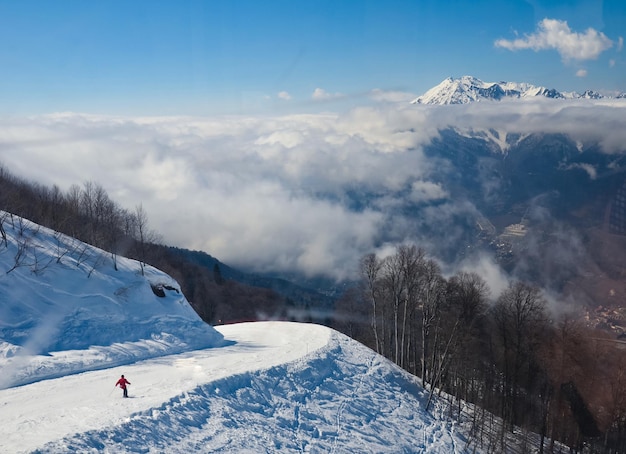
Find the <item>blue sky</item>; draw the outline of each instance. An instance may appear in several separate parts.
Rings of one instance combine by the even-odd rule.
[[[597,2],[479,1],[202,1],[0,1],[0,164],[21,178],[66,189],[89,180],[103,185],[114,201],[129,210],[141,203],[149,215],[151,227],[171,245],[208,252],[226,263],[249,271],[292,272],[343,279],[352,276],[361,256],[379,247],[381,242],[422,241],[421,234],[398,208],[410,203],[439,202],[425,225],[452,225],[454,218],[468,214],[464,202],[452,199],[435,176],[438,166],[421,151],[445,127],[498,131],[498,138],[536,132],[567,134],[579,144],[597,144],[608,153],[624,153],[626,130],[623,100],[582,103],[586,109],[569,109],[566,102],[487,103],[434,110],[408,103],[447,77],[475,76],[487,82],[526,82],[564,91],[603,90],[626,91],[626,62],[622,48],[626,27],[626,1]],[[362,208],[350,204],[354,193],[378,194]]]
[[[472,75],[484,80],[528,82],[562,90],[598,89],[626,91],[626,64],[621,48],[626,28],[626,5],[622,0],[541,2],[537,1],[341,1],[187,1],[183,2],[125,1],[88,2],[82,1],[0,1],[0,94],[3,114],[26,114],[66,111],[113,114],[188,114],[241,113],[277,109],[294,111],[312,109],[312,94],[318,89],[318,99],[341,95],[343,104],[363,102],[373,88],[419,95],[448,76]],[[538,33],[538,25],[545,18],[566,22],[572,34],[581,34],[590,28],[606,37],[611,46],[591,58],[564,59],[554,47],[541,49],[509,49],[494,45],[498,39],[513,40]]]

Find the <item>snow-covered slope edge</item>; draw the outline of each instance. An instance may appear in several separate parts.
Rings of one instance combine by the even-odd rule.
[[[5,212],[0,212],[2,230],[0,240],[0,365],[2,369],[0,388],[28,383],[47,378],[134,362],[141,359],[222,344],[222,336],[200,319],[183,295],[177,282],[161,271],[146,264],[143,275],[138,261],[119,257]],[[166,296],[158,297],[151,287],[162,289]]]
[[[202,362],[202,352],[184,354],[185,362],[208,375],[194,386],[159,405],[124,416],[119,414],[114,424],[70,436],[44,445],[39,452],[89,452],[93,450],[112,452],[326,452],[344,453],[365,452],[391,453],[406,452],[462,452],[465,442],[452,423],[425,411],[426,396],[417,379],[366,347],[337,332],[320,326],[281,322],[263,322],[218,327],[226,339],[234,341],[233,346],[210,350],[210,360]],[[154,380],[161,372],[155,360],[126,373],[138,382],[148,378]],[[266,344],[280,334],[285,338],[270,349]],[[135,399],[129,399],[134,403],[150,397],[152,388]],[[172,378],[161,381],[166,386],[180,386]],[[306,348],[310,352],[294,360],[294,355]],[[280,364],[281,360],[290,358],[290,362]],[[90,382],[88,375],[81,382]],[[120,412],[118,404],[113,411]]]

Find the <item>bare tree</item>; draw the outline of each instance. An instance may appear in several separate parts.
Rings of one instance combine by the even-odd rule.
[[[430,344],[433,327],[441,313],[441,307],[445,293],[446,280],[442,277],[440,267],[434,260],[430,259],[425,262],[423,267],[418,305],[421,310],[421,375],[424,385],[429,381],[428,372],[428,361]]]
[[[144,273],[146,254],[147,226],[147,215],[141,203],[135,209],[135,213],[136,239],[139,244],[139,260],[142,276]]]
[[[14,261],[13,265],[6,273],[7,275],[19,267],[33,265],[30,263],[26,262],[28,248],[30,244],[30,239],[28,238],[22,237],[17,240],[17,249],[14,257]]]
[[[80,206],[81,212],[86,218],[89,224],[88,233],[88,238],[85,239],[92,244],[95,244],[95,190],[95,184],[90,181],[86,181],[83,185],[83,190],[81,191]]]
[[[401,268],[403,291],[403,304],[402,323],[400,337],[400,344],[401,348],[400,355],[400,367],[406,368],[407,355],[409,346],[407,345],[409,336],[407,332],[409,319],[411,317],[417,306],[422,283],[422,275],[425,264],[425,251],[413,245],[403,245],[398,248],[397,253]]]
[[[59,232],[55,232],[54,235],[57,244],[56,261],[57,263],[61,263],[62,258],[70,252],[67,246],[63,240],[64,240],[64,236],[63,234]]]
[[[380,289],[379,278],[381,267],[381,261],[377,258],[375,254],[371,253],[362,258],[360,264],[360,270],[368,298],[371,303],[372,310],[371,313],[371,325],[375,342],[375,349],[377,353],[384,354],[379,334],[378,324],[377,322],[380,303]]]
[[[514,282],[501,294],[492,310],[492,314],[495,325],[495,332],[501,348],[501,365],[503,373],[503,396],[501,413],[506,423],[511,426],[522,423],[521,416],[525,407],[523,400],[527,394],[522,394],[522,388],[529,385],[529,381],[534,378],[533,369],[536,363],[535,353],[542,331],[546,328],[547,319],[545,311],[546,302],[538,288],[522,282]]]
[[[383,276],[382,281],[386,292],[390,297],[391,305],[393,313],[393,327],[392,331],[393,341],[393,360],[396,364],[400,365],[400,337],[399,333],[400,325],[400,313],[405,302],[404,293],[405,293],[404,280],[404,276],[402,268],[402,258],[400,254],[396,253],[384,259],[382,263]]]
[[[6,232],[3,226],[4,221],[5,221],[8,216],[8,213],[4,212],[2,212],[0,216],[0,235],[2,239],[2,243],[3,241],[6,247],[8,248],[8,241]]]

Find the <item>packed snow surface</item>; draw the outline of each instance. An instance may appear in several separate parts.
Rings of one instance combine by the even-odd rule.
[[[198,318],[181,292],[178,283],[161,271],[122,257],[117,257],[9,214],[0,211],[0,453],[40,452],[159,453],[218,452],[256,453],[263,452],[409,453],[418,452],[460,452],[467,443],[437,405],[425,412],[426,393],[414,377],[371,350],[333,330],[318,325],[287,322],[261,322],[211,327]],[[130,382],[128,398],[123,398],[121,390],[113,385],[123,373]]]
[[[318,325],[283,322],[256,322],[217,327],[229,345],[140,361],[130,365],[66,376],[0,391],[0,452],[230,452],[245,453],[274,452],[398,453],[405,452],[461,452],[466,443],[446,418],[424,412],[426,395],[415,379],[369,349],[339,333]],[[113,386],[122,373],[131,382],[128,400]]]

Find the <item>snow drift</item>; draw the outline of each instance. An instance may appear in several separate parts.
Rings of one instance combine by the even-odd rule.
[[[139,262],[121,257],[115,257],[104,251],[16,216],[0,211],[4,234],[0,246],[0,366],[3,372],[0,378],[0,388],[71,373],[133,362],[140,359],[219,345],[223,337],[200,319],[181,292],[179,284],[166,274],[148,265],[141,267]],[[157,296],[153,288],[162,290],[163,297]],[[66,354],[75,350],[81,354]]]

